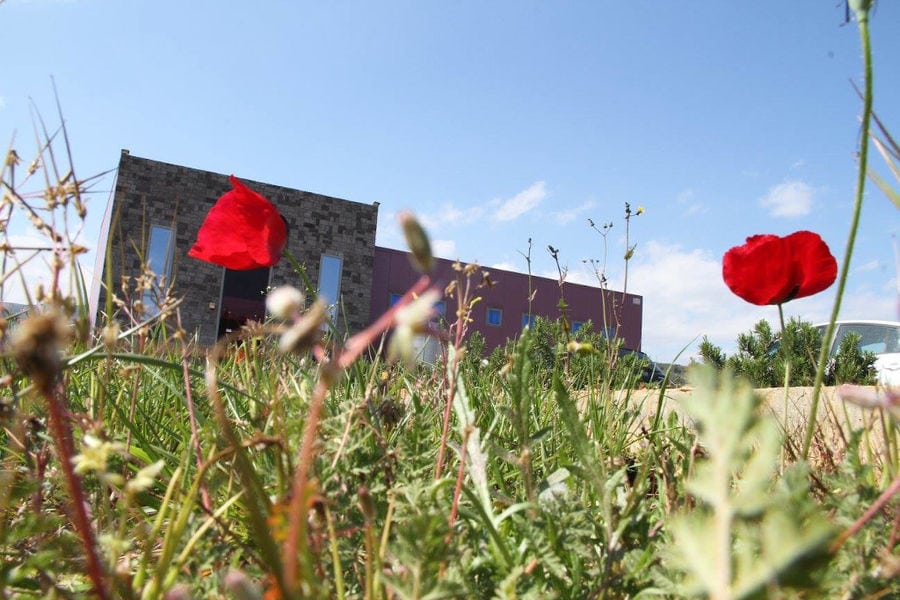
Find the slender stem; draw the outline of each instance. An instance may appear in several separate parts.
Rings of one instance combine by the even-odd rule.
[[[285,583],[289,592],[295,595],[299,592],[298,577],[301,568],[308,572],[302,573],[304,580],[309,581],[308,562],[306,554],[307,540],[306,526],[307,522],[306,510],[310,496],[308,487],[312,464],[315,458],[315,443],[322,411],[331,384],[337,376],[338,372],[334,365],[327,363],[322,366],[322,370],[315,387],[306,418],[298,461],[294,474],[288,520],[289,524],[288,533],[282,548],[282,562],[284,566]]]
[[[785,345],[787,341],[786,336],[786,331],[784,319],[783,304],[779,302],[778,307],[779,317],[781,328],[781,343],[780,347],[783,354],[784,366],[784,379],[783,410],[783,428],[785,432],[788,431],[788,418],[789,398],[791,367],[792,349],[788,349]],[[786,445],[782,445],[782,469],[787,461],[786,453],[787,449]]]
[[[75,453],[71,430],[68,424],[67,412],[62,399],[64,394],[62,384],[57,382],[48,386],[40,386],[47,403],[49,424],[57,450],[61,468],[64,474],[71,500],[71,515],[76,530],[81,538],[85,554],[88,574],[92,582],[95,594],[103,600],[111,598],[104,583],[104,571],[97,553],[97,547],[86,510],[87,505],[80,480],[73,467],[72,459]]]
[[[327,504],[323,504],[323,511],[326,519],[326,523],[329,539],[333,566],[335,589],[336,597],[340,600],[344,600],[345,596],[345,590],[336,533],[332,516],[328,508]]]
[[[864,93],[856,192],[849,234],[839,278],[835,299],[829,323],[824,338],[825,342],[820,351],[805,438],[802,450],[802,459],[807,459],[815,430],[818,407],[825,370],[830,348],[828,342],[832,338],[840,309],[858,229],[866,180],[868,152],[873,99],[873,74],[868,15],[869,7],[867,3],[855,11],[862,45],[864,66]]]
[[[830,552],[835,553],[845,542],[862,528],[871,518],[887,504],[896,493],[900,492],[900,477],[897,477],[892,483],[878,498],[868,510],[849,527],[839,535],[829,548]]]
[[[195,406],[193,400],[190,376],[189,353],[184,340],[182,340],[182,372],[185,386],[186,400],[187,407],[191,432],[191,442],[194,448],[198,468],[203,464],[203,457],[199,437],[199,432],[197,423]],[[200,487],[202,503],[205,510],[210,513],[212,512],[212,505],[208,490],[205,481],[202,481]]]
[[[623,285],[623,296],[627,294],[628,280],[628,268],[630,260],[629,254],[630,250],[630,213],[626,211],[625,224],[625,257]],[[626,202],[626,208],[628,205]]]
[[[463,442],[460,449],[460,460],[453,497],[453,501],[449,518],[449,528],[451,532],[454,526],[458,513],[458,509],[465,473],[465,466],[467,458],[467,447],[472,427],[470,426],[465,429]]]
[[[282,598],[288,598],[284,570],[275,541],[272,537],[267,519],[271,510],[271,504],[246,454],[243,446],[227,415],[218,388],[217,368],[220,356],[226,351],[228,344],[242,334],[232,337],[226,336],[222,338],[208,355],[205,376],[207,392],[220,432],[234,453],[234,465],[244,490],[247,494],[245,503],[248,514],[249,523],[260,549],[260,553],[274,580],[274,585]]]

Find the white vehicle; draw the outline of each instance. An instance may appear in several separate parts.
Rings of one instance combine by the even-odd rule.
[[[829,355],[833,358],[837,353],[841,342],[845,336],[852,332],[860,336],[859,347],[861,351],[873,352],[877,357],[874,364],[878,382],[884,385],[900,386],[900,322],[894,321],[860,320],[840,320],[835,323],[835,332],[829,348]],[[823,338],[828,326],[827,322],[814,325],[822,334]]]

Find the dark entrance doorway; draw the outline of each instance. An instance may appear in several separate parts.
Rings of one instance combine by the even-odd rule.
[[[270,278],[270,268],[262,268],[253,270],[241,271],[227,269],[224,278],[218,333],[219,337],[238,329],[249,320],[261,322],[265,319],[265,296]]]

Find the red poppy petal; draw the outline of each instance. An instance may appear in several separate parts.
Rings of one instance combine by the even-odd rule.
[[[818,234],[808,231],[798,231],[784,238],[788,245],[799,274],[798,279],[798,290],[794,297],[801,298],[815,294],[828,288],[835,280],[837,276],[837,262],[824,241]]]
[[[207,215],[198,233],[197,241],[187,255],[235,270],[245,270],[272,266],[278,262],[287,239],[286,225],[275,207],[261,195],[249,189],[232,175],[230,180],[234,188],[222,195]]]
[[[731,291],[748,302],[759,305],[777,304],[784,301],[791,293],[796,285],[793,281],[791,261],[787,260],[786,246],[782,238],[772,235],[757,235],[748,238],[744,245],[731,248],[723,258],[723,279]]]

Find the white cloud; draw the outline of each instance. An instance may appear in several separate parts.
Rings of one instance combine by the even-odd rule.
[[[695,356],[698,345],[704,335],[728,352],[740,332],[746,331],[761,318],[778,318],[765,307],[755,307],[734,296],[722,281],[720,260],[707,251],[649,241],[643,245],[642,258],[633,264],[629,272],[628,292],[643,296],[643,325],[642,347],[656,359],[665,362],[671,361],[684,349],[677,361],[685,365],[691,356]]]
[[[433,213],[427,213],[417,214],[417,217],[426,229],[436,231],[444,227],[465,225],[473,223],[481,219],[484,215],[485,211],[485,207],[481,205],[466,208],[465,206],[461,208],[452,203],[444,203],[439,210]]]
[[[489,268],[514,272],[520,272],[520,269],[514,264],[508,261],[504,261],[492,264]]]
[[[853,272],[860,273],[875,271],[881,267],[881,261],[874,259],[853,268]]]
[[[676,204],[679,206],[684,207],[683,214],[688,216],[707,212],[707,209],[705,205],[695,199],[695,193],[692,188],[688,188],[678,193],[676,197]]]
[[[446,228],[464,226],[483,221],[489,210],[493,210],[492,222],[511,221],[536,208],[546,195],[546,189],[544,181],[538,181],[509,199],[495,199],[488,202],[481,202],[469,207],[459,206],[451,202],[444,203],[438,210],[428,213],[413,211],[416,217],[431,236],[441,232],[446,236]],[[403,240],[396,222],[396,213],[379,212],[377,243],[389,245],[391,240],[395,242]]]
[[[814,191],[812,187],[801,181],[789,181],[772,187],[764,197],[760,199],[760,205],[767,210],[772,217],[795,217],[804,216],[810,213],[812,209]]]
[[[445,240],[436,239],[431,240],[432,252],[437,257],[453,259],[457,258],[456,253],[456,244],[454,240]]]
[[[392,211],[379,210],[377,222],[376,235],[376,244],[380,246],[391,247],[405,247],[404,239],[397,220],[397,213]],[[428,226],[423,222],[423,224],[428,230]],[[421,222],[421,216],[417,215]]]
[[[553,215],[558,225],[564,225],[569,223],[576,219],[578,215],[595,207],[596,203],[593,201],[587,201],[579,206],[566,210],[553,213]]]
[[[596,276],[588,271],[575,269],[569,269],[564,266],[565,282],[570,283],[586,285],[598,287],[598,282]],[[558,282],[559,278],[559,273],[555,268],[542,271],[535,274],[538,276],[548,278]]]
[[[499,204],[499,207],[493,215],[493,221],[508,221],[513,220],[536,208],[547,195],[545,181],[538,181],[509,199],[505,200],[496,200],[491,204]]]
[[[900,320],[900,300],[895,289],[889,289],[883,292],[875,292],[863,289],[845,295],[842,301],[840,319],[863,319],[886,320]],[[818,321],[825,321],[830,317],[831,303],[829,302],[827,311],[822,311]]]

